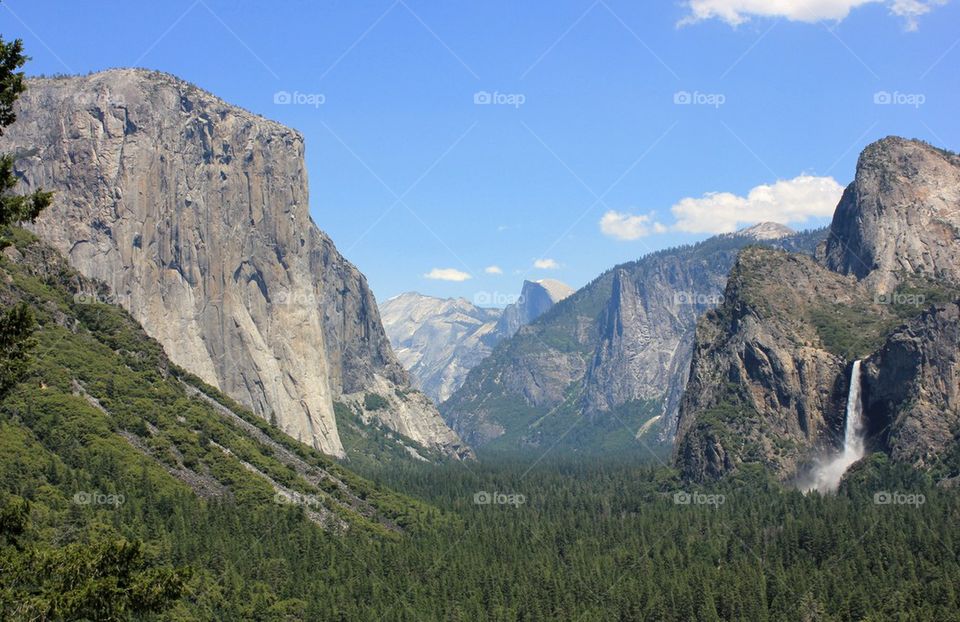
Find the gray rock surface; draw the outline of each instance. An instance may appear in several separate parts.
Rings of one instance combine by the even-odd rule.
[[[78,77],[31,80],[18,105],[18,123],[2,138],[2,150],[16,152],[18,173],[25,188],[41,186],[56,191],[54,203],[37,221],[35,231],[68,257],[82,274],[104,281],[151,336],[161,342],[172,360],[250,407],[294,437],[332,455],[344,455],[332,407],[333,399],[354,400],[373,390],[391,403],[375,415],[416,441],[454,454],[464,451],[458,437],[445,426],[428,400],[409,393],[407,375],[393,354],[381,326],[377,306],[362,274],[341,256],[309,217],[303,138],[293,130],[230,105],[192,85],[167,74],[135,69],[119,69]]]
[[[955,434],[960,427],[960,304],[952,303],[934,306],[895,330],[880,349],[864,363],[864,412],[878,447],[886,448],[894,459],[921,467],[934,465],[956,442]]]
[[[391,298],[380,305],[384,328],[402,365],[409,371],[415,385],[437,403],[444,401],[461,385],[469,370],[489,354],[492,348],[484,338],[492,333],[503,310],[478,307],[464,299],[442,299],[411,292]]]
[[[463,299],[441,299],[414,293],[406,293],[387,300],[381,306],[385,329],[402,364],[411,374],[414,384],[439,404],[446,400],[463,384],[469,371],[489,355],[497,344],[515,334],[519,329],[535,320],[573,292],[572,288],[557,280],[545,279],[536,281],[524,281],[519,299],[503,309],[481,308]]]
[[[492,333],[487,339],[488,345],[493,346],[499,341],[513,336],[521,327],[529,324],[545,313],[557,303],[571,295],[574,291],[571,287],[557,280],[551,279],[545,279],[536,281],[524,281],[519,299],[515,302],[505,307]]]
[[[905,276],[921,274],[937,279],[960,283],[960,157],[922,142],[895,137],[889,137],[868,146],[859,157],[855,181],[847,187],[835,213],[824,255],[825,264],[832,270],[864,279],[869,277],[868,283],[879,295],[893,291]]]
[[[794,476],[808,460],[833,448],[843,425],[850,362],[829,347],[813,319],[815,313],[832,306],[859,307],[875,315],[879,327],[890,314],[886,306],[870,305],[870,293],[853,279],[826,270],[809,257],[762,249],[748,249],[741,253],[728,281],[724,305],[699,321],[689,380],[680,405],[675,456],[684,476],[697,480],[719,477],[737,469],[743,462],[759,462],[784,479]]]

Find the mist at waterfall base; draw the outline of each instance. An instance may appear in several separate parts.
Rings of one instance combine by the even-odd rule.
[[[842,451],[834,456],[825,459],[813,469],[810,481],[804,486],[800,487],[806,491],[817,490],[823,493],[836,491],[845,472],[854,463],[863,457],[865,450],[863,431],[860,368],[862,362],[857,360],[853,364],[851,371],[850,385],[846,407],[844,442]]]

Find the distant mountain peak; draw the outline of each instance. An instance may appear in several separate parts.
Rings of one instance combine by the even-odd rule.
[[[731,236],[752,238],[756,240],[772,240],[781,239],[795,234],[796,231],[782,224],[774,222],[762,222],[755,225],[740,230],[732,234]]]
[[[567,284],[555,279],[548,279],[540,279],[532,282],[544,289],[555,304],[572,294],[575,290]]]

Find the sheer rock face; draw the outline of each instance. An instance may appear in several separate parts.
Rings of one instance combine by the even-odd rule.
[[[859,157],[855,181],[848,186],[836,210],[824,254],[825,263],[831,270],[863,279],[880,295],[894,291],[904,275],[922,274],[936,279],[960,283],[960,157],[917,141],[890,137],[869,145]]]
[[[599,342],[587,372],[584,404],[590,414],[610,410],[631,400],[663,398],[665,388],[675,381],[683,382],[683,373],[677,373],[679,365],[686,369],[690,359],[684,334],[695,326],[697,317],[721,301],[725,277],[724,273],[697,262],[686,262],[679,256],[668,256],[632,271],[617,269],[613,276],[611,297],[599,328]]]
[[[894,459],[922,467],[932,464],[956,443],[955,435],[960,425],[960,303],[951,303],[932,307],[893,332],[879,350],[864,363],[864,414],[873,431]]]
[[[499,341],[513,336],[521,327],[529,324],[548,311],[557,303],[574,293],[573,289],[560,281],[552,279],[545,279],[536,281],[524,281],[519,300],[507,306],[503,311],[493,331],[486,339],[487,344],[492,347]]]
[[[81,77],[32,80],[18,103],[18,121],[3,138],[3,150],[17,153],[17,169],[24,186],[56,190],[55,202],[36,223],[35,231],[61,251],[84,275],[106,281],[121,303],[167,351],[171,359],[277,423],[287,433],[332,455],[343,455],[331,400],[348,399],[375,385],[382,391],[407,387],[407,375],[396,360],[381,327],[377,307],[362,274],[347,262],[309,218],[303,139],[297,132],[232,106],[186,82],[158,72],[124,68]],[[444,425],[433,406],[390,392],[384,395],[392,404],[381,416],[416,441],[454,451],[461,443]]]

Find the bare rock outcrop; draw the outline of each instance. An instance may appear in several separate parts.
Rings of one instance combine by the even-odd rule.
[[[919,467],[931,466],[955,444],[960,433],[960,303],[935,305],[895,330],[880,349],[865,362],[864,387],[864,413],[879,446],[887,449],[895,460],[907,462]]]
[[[905,277],[923,275],[939,280],[960,283],[960,156],[931,146],[923,142],[895,137],[889,137],[867,146],[859,158],[855,180],[847,187],[835,213],[824,251],[824,262],[831,270],[863,279],[879,294],[887,294],[895,290]]]

